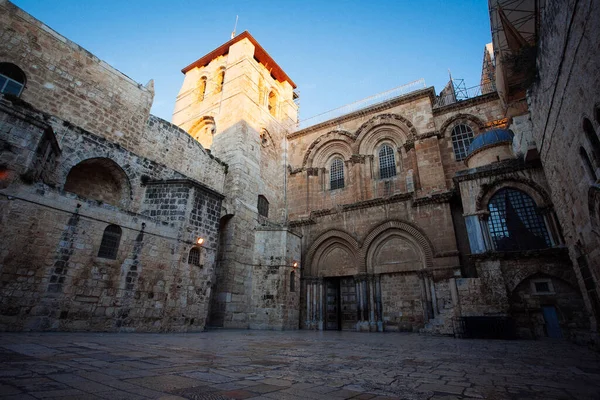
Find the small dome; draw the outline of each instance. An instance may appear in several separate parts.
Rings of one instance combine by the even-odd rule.
[[[478,150],[486,147],[508,142],[512,142],[514,135],[513,130],[503,129],[494,129],[483,133],[474,138],[474,139],[470,144],[467,154],[469,156]]]

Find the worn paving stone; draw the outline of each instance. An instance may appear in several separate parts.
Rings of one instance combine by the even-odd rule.
[[[565,341],[507,341],[463,340],[407,334],[372,334],[304,331],[282,332],[220,330],[194,334],[4,333],[0,333],[0,373],[0,389],[6,388],[6,393],[0,393],[0,400],[22,398],[100,398],[114,400],[167,399],[306,399],[319,400],[352,398],[366,400],[399,398],[409,400],[457,399],[478,398],[499,400],[534,399],[600,399],[600,355]]]

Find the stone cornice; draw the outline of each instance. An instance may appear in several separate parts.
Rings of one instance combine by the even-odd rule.
[[[293,139],[321,129],[333,126],[337,126],[341,123],[357,118],[365,114],[380,112],[394,107],[401,104],[407,103],[422,97],[429,97],[433,105],[435,97],[435,92],[433,87],[429,87],[394,98],[356,111],[344,115],[294,132],[287,136],[288,139]]]
[[[488,251],[484,253],[474,254],[469,254],[468,257],[473,260],[485,261],[492,260],[510,260],[528,258],[541,259],[564,260],[565,262],[569,262],[569,255],[567,247],[552,247],[554,248],[526,250],[512,251]]]
[[[202,190],[215,196],[221,200],[225,198],[225,196],[211,188],[202,183],[189,178],[185,178],[183,179],[177,179],[155,180],[149,180],[143,183],[144,186],[161,185],[172,185],[181,184],[193,186],[198,188]]]
[[[445,192],[437,193],[424,197],[416,198],[413,202],[412,206],[415,207],[432,204],[446,203],[450,201],[455,192],[451,190]]]
[[[448,112],[455,111],[458,109],[464,108],[484,103],[490,101],[499,99],[498,92],[493,92],[468,99],[459,101],[440,107],[433,108],[433,114],[436,115],[442,114]]]
[[[466,170],[458,171],[453,179],[455,183],[478,179],[483,177],[496,176],[501,174],[531,169],[536,169],[541,168],[541,164],[539,160],[527,163],[520,158],[510,159],[475,168]]]
[[[412,200],[412,207],[424,206],[424,205],[445,203],[449,202],[455,191],[446,191],[415,199],[413,193],[405,193],[393,195],[385,198],[376,198],[357,202],[338,206],[339,207],[311,211],[310,216],[303,219],[290,221],[289,225],[293,227],[311,225],[316,224],[315,218],[317,218],[341,212],[346,212],[374,207],[389,204],[408,201]]]

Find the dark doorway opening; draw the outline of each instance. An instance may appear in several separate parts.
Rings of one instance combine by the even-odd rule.
[[[356,285],[353,277],[337,277],[335,278],[326,278],[325,281],[326,286],[325,301],[326,310],[325,327],[326,330],[355,330],[358,319],[358,313]]]

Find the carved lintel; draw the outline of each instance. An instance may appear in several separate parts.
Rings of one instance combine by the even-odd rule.
[[[352,164],[363,164],[365,163],[366,157],[365,155],[357,154],[352,154],[348,162]]]

